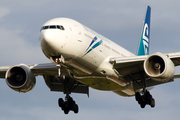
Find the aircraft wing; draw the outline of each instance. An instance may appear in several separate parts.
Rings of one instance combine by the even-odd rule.
[[[144,56],[140,56],[122,57],[115,57],[110,59],[110,63],[113,64],[113,69],[118,72],[120,76],[126,78],[126,77],[130,77],[132,80],[136,80],[136,81],[140,80],[140,72],[144,72],[144,70],[143,66],[144,62],[149,56],[150,55],[146,55]],[[43,79],[52,79],[52,81],[56,79],[55,78],[54,76],[57,72],[57,69],[56,64],[50,63],[46,63],[44,64],[40,64],[28,65],[29,69],[33,72],[35,76],[41,75],[45,78]],[[152,86],[161,84],[173,81],[174,78],[180,78],[180,74],[176,74],[172,79],[166,82],[162,82],[156,81],[152,79],[147,76],[146,80],[147,82],[147,87],[151,87]],[[180,65],[180,51],[179,53],[175,53],[163,54],[166,56],[171,59],[175,66],[176,66]],[[81,84],[79,88],[75,89],[74,92],[79,93],[83,93],[88,94],[88,86],[81,83],[78,84]],[[0,68],[0,78],[5,78],[6,71],[13,66],[3,66],[1,67]],[[62,83],[58,83],[60,84],[53,84],[50,89],[52,90],[50,91],[63,91],[62,87]],[[140,89],[143,87],[139,84],[141,83],[137,83],[135,84],[134,85],[135,89]],[[62,70],[67,68],[66,67],[66,66],[62,66]],[[64,71],[63,73],[65,73]]]
[[[3,66],[1,67],[0,68],[0,78],[5,78],[6,71],[11,67],[9,66]]]
[[[143,66],[144,61],[145,61],[148,56],[149,55],[144,55],[146,56],[138,56],[122,57],[118,57],[112,58],[110,59],[110,63],[114,64],[114,69],[116,69],[119,73],[119,74],[123,76],[128,74],[132,74],[137,72],[144,71]],[[180,52],[176,52],[178,53],[173,53],[163,54],[166,56],[171,59],[175,66],[176,66],[180,65]]]
[[[144,55],[146,56],[139,56],[123,57],[111,58],[110,61],[111,64],[113,64],[113,67],[115,71],[117,71],[119,75],[126,78],[128,77],[132,80],[137,82],[134,84],[135,89],[139,89],[143,87],[142,86],[141,83],[137,83],[138,80],[140,80],[140,74],[141,72],[145,72],[144,69],[143,65],[145,60],[150,56],[148,55]],[[173,78],[170,80],[166,82],[156,81],[152,79],[147,76],[146,77],[147,87],[151,87],[155,85],[163,84],[168,82],[172,82],[174,78],[180,78],[180,74],[174,74]],[[164,56],[168,57],[174,64],[176,66],[180,65],[180,52],[176,52],[178,53],[172,53],[164,54]]]
[[[35,76],[42,75],[46,75],[55,74],[57,71],[56,64],[50,63],[44,63],[46,64],[42,64],[28,65],[28,66],[33,72]],[[6,71],[13,66],[1,66],[0,69],[0,78],[5,78]]]
[[[114,69],[116,69],[121,76],[124,76],[138,72],[143,71],[143,66],[144,60],[148,57],[146,56],[132,56],[130,57],[123,57],[111,58],[110,60],[110,64],[111,62],[114,66],[113,65]]]
[[[58,91],[63,92],[64,88],[63,87],[63,83],[61,82],[56,82],[54,83],[52,82],[57,80],[57,77],[55,75],[57,74],[58,68],[57,69],[56,64],[50,63],[45,63],[43,64],[37,64],[31,65],[27,65],[28,69],[30,69],[34,75],[35,76],[41,75],[43,76],[46,83],[52,92],[53,91]],[[69,79],[70,83],[72,80],[73,87],[73,88],[72,92],[76,93],[80,93],[87,94],[89,97],[89,87],[87,85],[80,83],[76,81],[76,82],[73,81],[75,80],[70,77]],[[3,66],[1,67],[0,68],[0,78],[5,78],[6,72],[10,69],[12,69],[10,68],[15,66]],[[61,65],[63,66],[61,66],[63,71],[61,72],[66,73],[65,66]],[[23,64],[19,64],[21,65],[16,65],[19,66],[27,66]]]
[[[177,53],[169,53],[165,55],[168,56],[173,62],[175,66],[176,66],[180,65],[180,52],[175,52]]]

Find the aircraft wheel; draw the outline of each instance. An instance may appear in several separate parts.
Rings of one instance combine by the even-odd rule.
[[[146,104],[144,101],[140,101],[142,102],[140,104],[141,108],[145,108]]]
[[[69,109],[66,105],[64,108],[64,113],[67,114],[69,113]]]
[[[76,104],[74,104],[74,111],[73,109],[74,113],[76,113],[77,114],[79,110],[78,105]]]
[[[136,92],[135,95],[136,102],[137,100],[139,102],[141,98],[141,96],[139,92]]]
[[[151,101],[151,106],[152,108],[155,107],[155,99],[153,97]]]
[[[61,98],[59,98],[58,103],[59,107],[63,108],[62,107],[64,103],[64,100]]]
[[[63,103],[62,109],[66,115],[67,114],[68,114],[70,110],[69,111],[69,106],[67,101]]]

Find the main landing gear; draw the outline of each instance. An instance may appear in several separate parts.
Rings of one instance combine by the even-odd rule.
[[[59,98],[58,103],[59,107],[61,107],[61,109],[65,112],[63,113],[68,114],[70,110],[74,111],[74,113],[78,113],[79,109],[77,104],[76,103],[70,95],[72,91],[72,88],[73,84],[70,84],[68,77],[67,79],[66,76],[62,73],[61,72],[61,64],[59,64],[63,62],[63,58],[64,57],[60,56],[58,57],[57,57],[53,59],[57,64],[57,66],[56,66],[58,69],[58,77],[59,81],[63,82],[62,83],[63,89],[64,94],[66,94],[65,100],[64,100],[61,98]]]
[[[149,91],[145,90],[147,91],[142,95],[138,92],[135,93],[135,98],[137,102],[138,100],[138,102],[141,107],[141,108],[145,108],[146,105],[150,105],[151,107],[155,107],[155,101],[151,94],[150,95]]]
[[[146,105],[150,105],[152,108],[155,107],[155,100],[152,96],[149,91],[146,90],[146,77],[144,72],[142,72],[141,75],[141,81],[143,86],[143,90],[142,95],[138,92],[135,93],[135,98],[137,102],[138,102],[141,107],[141,108],[145,108]]]
[[[74,113],[78,113],[79,109],[78,106],[74,100],[69,96],[67,99],[67,96],[65,101],[61,98],[59,98],[58,102],[60,108],[61,106],[61,109],[65,112],[63,113],[68,114],[70,110],[74,111]]]

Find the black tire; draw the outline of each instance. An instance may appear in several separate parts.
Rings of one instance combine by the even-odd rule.
[[[74,110],[73,110],[75,114],[76,112],[76,115],[79,111],[78,105],[76,104],[74,104]]]
[[[155,99],[153,97],[151,101],[151,106],[152,108],[155,107]]]
[[[145,102],[141,102],[140,106],[142,107],[140,108],[145,108],[146,104]]]
[[[67,108],[65,108],[64,111],[65,114],[68,114],[69,113],[69,109]]]
[[[64,103],[64,100],[61,98],[59,98],[58,103],[59,107],[63,108],[62,107]]]
[[[145,95],[145,99],[146,103],[147,104],[151,106],[152,103],[153,105],[152,100],[153,100],[152,96],[149,91],[146,91]]]
[[[69,111],[69,107],[66,102],[63,104],[63,109],[65,114],[68,114],[70,110]]]
[[[73,102],[73,98],[71,97],[69,97],[68,102],[72,103]]]
[[[136,102],[137,100],[139,102],[141,98],[141,96],[139,92],[136,92],[135,95]]]

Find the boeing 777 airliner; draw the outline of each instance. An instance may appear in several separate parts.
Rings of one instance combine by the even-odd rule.
[[[0,78],[5,78],[7,85],[12,89],[18,92],[28,92],[34,88],[36,81],[35,76],[42,75],[46,84],[51,91],[57,91],[62,92],[66,95],[65,99],[59,98],[58,103],[66,115],[71,111],[78,113],[79,109],[77,104],[70,95],[72,93],[80,93],[89,95],[89,87],[99,90],[107,91],[111,91],[119,95],[127,97],[130,96],[134,96],[139,105],[143,108],[147,105],[155,108],[155,101],[154,99],[148,90],[153,86],[166,83],[171,82],[176,78],[180,78],[180,75],[174,74],[175,66],[180,65],[180,52],[176,53],[163,54],[158,52],[151,55],[149,55],[150,31],[150,21],[151,9],[148,5],[141,33],[137,55],[132,53],[108,39],[87,27],[76,21],[68,18],[57,18],[50,20],[43,25],[40,31],[39,38],[41,44],[41,48],[45,56],[50,59],[51,63],[30,65],[21,64],[12,66],[0,66]]]

